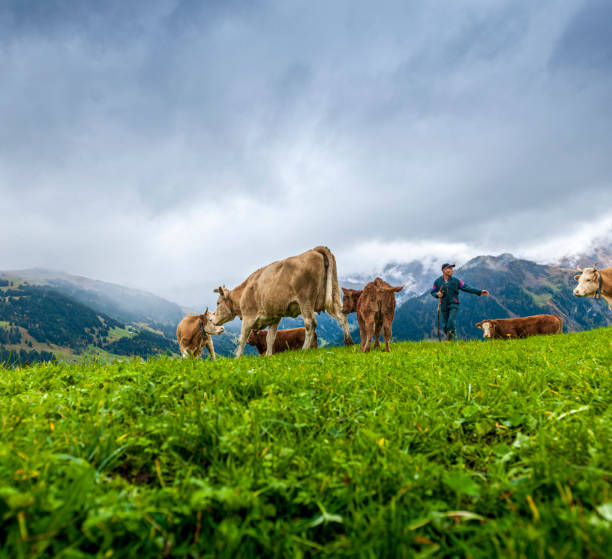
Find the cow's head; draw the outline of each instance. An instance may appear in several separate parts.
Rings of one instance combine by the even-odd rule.
[[[578,297],[591,296],[596,296],[599,286],[599,274],[596,267],[598,263],[595,263],[592,268],[583,268],[577,267],[577,271],[581,273],[574,276],[574,278],[578,283],[577,287],[574,289],[573,294]]]
[[[488,320],[486,320],[476,324],[476,328],[477,327],[483,330],[483,338],[492,338],[495,330],[495,323]]]
[[[362,294],[363,290],[356,290],[352,289],[342,288],[343,294],[343,304],[342,311],[345,315],[357,311],[357,301]]]
[[[201,319],[203,324],[204,331],[209,334],[217,335],[224,332],[224,327],[215,325],[215,314],[211,312],[207,307],[203,315],[201,315]]]
[[[247,344],[252,346],[256,346],[258,342],[261,343],[266,341],[267,332],[264,330],[258,330],[252,329],[247,340]]]
[[[230,290],[223,286],[221,286],[213,291],[219,294],[217,301],[217,307],[214,316],[214,324],[221,325],[233,319],[237,314],[233,309],[230,297]]]

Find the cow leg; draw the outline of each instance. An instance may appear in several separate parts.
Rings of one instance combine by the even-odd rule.
[[[362,343],[361,348],[364,353],[366,353],[370,351],[372,337],[374,333],[374,328],[375,328],[373,316],[366,315],[364,318],[364,330],[365,338],[362,338]]]
[[[342,312],[342,306],[335,305],[333,310],[328,309],[327,312],[337,321],[343,332],[345,346],[353,345],[354,343],[351,336],[348,324],[347,316]]]
[[[266,341],[267,347],[266,352],[266,356],[270,356],[273,355],[273,348],[276,336],[277,335],[278,323],[270,325],[266,336]]]
[[[383,326],[382,320],[380,320],[377,318],[375,322],[374,341],[374,348],[376,348],[380,347],[380,338],[381,330]]]
[[[360,349],[363,351],[364,346],[366,338],[366,332],[365,323],[363,318],[362,316],[358,311],[357,316],[357,321],[359,326],[360,334]]]
[[[184,344],[182,339],[180,340],[179,341],[179,350],[181,354],[183,359],[189,357],[190,355],[185,344]]]
[[[213,361],[216,360],[216,357],[213,343],[212,338],[209,334],[207,341],[206,342],[206,346]]]
[[[241,328],[241,333],[239,339],[238,345],[235,351],[235,357],[239,357],[242,356],[247,340],[255,322],[252,318],[249,320],[243,317]]]
[[[301,306],[302,316],[306,333],[304,342],[302,350],[310,349],[312,345],[315,335],[315,331],[317,323],[315,315],[313,310],[311,306],[306,306],[302,307]]]
[[[390,352],[390,348],[389,343],[392,333],[392,325],[390,321],[389,322],[385,322],[382,327],[384,341],[385,341],[386,352]]]

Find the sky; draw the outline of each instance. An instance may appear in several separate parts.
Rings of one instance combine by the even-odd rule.
[[[260,266],[322,244],[334,251],[340,275],[375,270],[388,262],[430,258],[463,262],[479,254],[509,253],[549,262],[612,230],[612,3],[607,0],[442,0],[432,1],[290,0],[171,0],[123,1],[2,0],[0,8],[0,270],[43,267],[148,290],[182,304],[197,305],[214,303],[213,286],[234,287]]]

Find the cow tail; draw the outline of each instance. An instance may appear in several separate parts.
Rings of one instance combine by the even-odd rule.
[[[335,275],[335,259],[329,249],[323,246],[320,246],[313,249],[318,252],[323,256],[324,263],[325,285],[326,283],[325,298],[325,309],[330,310],[333,308],[333,278]]]

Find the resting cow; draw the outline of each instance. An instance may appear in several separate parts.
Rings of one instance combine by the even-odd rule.
[[[343,313],[357,312],[357,318],[360,329],[361,347],[362,352],[369,352],[373,335],[375,340],[374,345],[375,349],[380,346],[380,341],[381,328],[387,352],[390,351],[389,341],[392,334],[392,324],[396,305],[395,293],[402,290],[403,286],[394,287],[380,278],[376,278],[373,282],[368,283],[363,290],[355,290],[343,289],[344,296],[343,307]]]
[[[605,268],[600,270],[597,269],[597,264],[595,263],[592,268],[588,268],[582,269],[578,266],[577,269],[580,273],[573,278],[579,282],[573,293],[578,297],[588,297],[597,298],[601,297],[605,299],[612,311],[612,267]]]
[[[498,339],[517,338],[523,338],[536,335],[542,335],[562,333],[563,320],[560,316],[545,314],[531,316],[503,319],[488,319],[476,324],[477,327],[482,329],[484,338]]]
[[[213,290],[219,294],[215,316],[215,324],[220,325],[231,320],[237,315],[242,321],[241,333],[235,357],[241,356],[252,329],[262,329],[269,326],[266,343],[267,347],[266,355],[271,355],[276,336],[278,325],[282,317],[296,317],[301,314],[303,319],[306,335],[302,349],[307,349],[311,347],[315,333],[316,323],[315,312],[327,312],[336,319],[343,330],[345,345],[353,344],[350,334],[346,317],[342,312],[342,305],[338,283],[335,257],[327,247],[319,246],[302,254],[272,263],[252,273],[243,283],[231,290],[223,286]]]
[[[278,330],[272,351],[273,354],[288,350],[300,349],[304,344],[306,335],[306,331],[304,327]],[[264,330],[252,330],[246,344],[256,347],[260,355],[266,353],[267,347],[266,338],[268,333]],[[318,341],[316,331],[310,348],[318,348]]]
[[[191,356],[195,358],[199,358],[205,345],[207,347],[212,359],[216,360],[211,334],[221,334],[225,329],[221,326],[216,326],[213,321],[215,315],[207,309],[204,314],[198,315],[189,315],[183,318],[178,325],[176,332],[180,350],[183,357]]]

